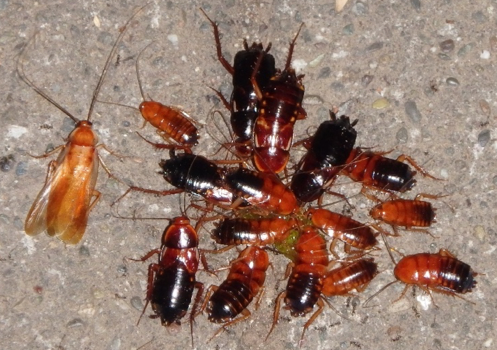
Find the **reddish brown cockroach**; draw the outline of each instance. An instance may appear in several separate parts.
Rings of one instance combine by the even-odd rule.
[[[259,113],[255,121],[254,130],[254,165],[260,171],[265,172],[278,173],[284,170],[289,159],[289,150],[291,146],[293,137],[293,128],[296,120],[306,118],[306,112],[302,107],[302,102],[304,95],[304,87],[302,83],[303,75],[297,76],[291,65],[291,60],[295,43],[303,24],[302,24],[290,45],[287,61],[284,70],[271,78],[264,90],[259,87],[255,77],[256,72],[258,72],[263,55],[259,56],[258,63],[252,74],[251,81],[259,102]]]
[[[266,271],[269,265],[269,259],[267,253],[261,248],[254,246],[250,246],[243,250],[236,260],[232,261],[229,273],[226,279],[219,287],[211,286],[208,291],[202,307],[203,311],[207,306],[208,317],[211,322],[220,323],[224,323],[222,327],[215,333],[213,337],[217,336],[222,330],[248,318],[251,314],[247,308],[255,296],[260,295],[261,290],[265,281]],[[241,313],[241,317],[235,318]]]
[[[146,5],[145,5],[128,20],[113,46],[103,69],[97,85],[95,89],[86,120],[80,120],[75,117],[27,78],[22,67],[22,52],[17,63],[17,72],[21,79],[37,93],[73,120],[77,124],[70,134],[67,143],[58,147],[51,152],[40,157],[48,156],[61,149],[58,159],[49,163],[45,184],[35,200],[28,213],[25,223],[25,231],[28,235],[33,236],[45,231],[51,236],[55,236],[68,244],[77,244],[84,234],[87,224],[89,214],[101,195],[95,188],[98,172],[98,166],[101,161],[96,148],[103,145],[98,145],[98,137],[92,128],[91,117],[98,93],[102,85],[108,68],[129,23]]]

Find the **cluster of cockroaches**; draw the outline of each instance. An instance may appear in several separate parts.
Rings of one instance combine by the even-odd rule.
[[[152,124],[169,143],[153,145],[170,150],[170,159],[160,161],[162,176],[176,189],[160,191],[131,187],[123,196],[132,191],[169,195],[184,192],[200,196],[209,204],[206,208],[196,205],[206,213],[214,206],[231,211],[231,216],[223,216],[211,235],[217,243],[228,246],[248,245],[233,262],[227,278],[219,287],[211,286],[203,298],[203,286],[195,277],[201,261],[206,269],[205,251],[200,250],[197,232],[185,215],[173,219],[163,234],[161,247],[151,251],[138,261],[145,261],[158,254],[158,263],[149,264],[145,311],[149,303],[164,325],[179,323],[190,307],[194,290],[198,289],[190,316],[190,324],[197,314],[206,310],[210,321],[223,324],[218,332],[249,317],[248,305],[262,290],[270,262],[267,247],[288,257],[291,261],[287,269],[288,285],[277,297],[271,333],[278,320],[282,301],[293,316],[307,315],[317,307],[305,325],[301,336],[323,310],[328,297],[348,294],[353,290],[362,291],[377,274],[377,266],[372,257],[363,257],[376,248],[378,235],[398,235],[397,227],[412,229],[429,227],[434,221],[434,208],[419,195],[414,200],[402,199],[393,193],[408,191],[415,185],[415,173],[406,162],[424,175],[434,178],[405,154],[395,160],[385,157],[385,153],[354,148],[356,138],[355,123],[345,116],[337,117],[330,111],[331,118],[320,125],[313,136],[300,142],[307,148],[307,154],[300,160],[288,186],[277,174],[286,171],[292,144],[294,122],[307,116],[301,104],[304,96],[303,76],[298,76],[291,66],[292,53],[300,30],[290,44],[287,60],[283,70],[276,69],[274,57],[269,53],[271,46],[254,43],[250,47],[244,40],[244,49],[236,53],[233,66],[223,57],[217,24],[204,13],[213,27],[218,59],[233,77],[233,91],[229,102],[216,91],[231,113],[231,125],[235,140],[224,147],[240,158],[243,165],[251,157],[256,170],[241,165],[229,167],[222,161],[213,161],[190,151],[198,142],[199,135],[194,121],[180,110],[152,101],[142,101],[139,109],[146,121]],[[87,119],[80,121],[43,92],[26,77],[20,56],[17,69],[22,79],[40,95],[78,123],[56,161],[50,162],[46,182],[28,214],[25,226],[26,234],[33,235],[46,231],[69,244],[77,244],[85,231],[88,215],[100,195],[95,189],[98,166],[97,140],[90,121],[91,113],[110,62],[125,31],[124,27],[110,53],[95,91]],[[396,279],[406,284],[402,297],[409,286],[416,285],[428,293],[432,291],[456,296],[470,291],[475,285],[473,269],[442,248],[438,254],[417,254],[403,257],[396,265],[394,272]],[[367,225],[319,206],[315,208],[305,208],[306,204],[320,199],[339,175],[345,175],[363,184],[363,194],[378,201],[372,190],[388,192],[392,198],[375,206],[370,212],[373,219],[390,224],[395,232],[390,234],[377,224]],[[337,239],[344,242],[348,257],[340,259],[334,248]],[[332,239],[331,251],[327,250],[326,236]],[[208,220],[205,213],[198,223]],[[330,261],[330,253],[337,258]],[[340,266],[332,269],[337,262]]]

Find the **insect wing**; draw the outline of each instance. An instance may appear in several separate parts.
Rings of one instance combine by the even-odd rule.
[[[77,244],[81,239],[85,231],[97,177],[98,171],[98,162],[96,150],[92,147],[75,146],[71,145],[64,148],[57,161],[49,171],[54,173],[48,175],[46,183],[34,203],[27,217],[25,229],[28,235],[35,235],[46,229],[49,235],[56,236],[67,244]]]
[[[53,187],[54,180],[55,174],[57,167],[57,161],[52,161],[49,163],[47,175],[44,186],[33,203],[27,216],[25,223],[25,231],[27,235],[33,236],[38,234],[46,230],[47,224],[46,217],[49,195]]]

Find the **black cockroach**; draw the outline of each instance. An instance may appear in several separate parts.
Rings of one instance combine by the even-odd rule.
[[[254,43],[249,47],[246,40],[243,41],[244,49],[236,53],[233,66],[226,60],[222,53],[218,24],[211,20],[201,8],[201,10],[204,14],[211,24],[213,28],[218,59],[226,70],[233,76],[232,82],[233,89],[229,104],[223,96],[218,93],[224,103],[231,113],[231,126],[236,137],[235,142],[235,147],[239,155],[244,156],[249,156],[252,151],[251,141],[252,141],[254,123],[259,112],[258,99],[253,87],[251,80],[252,75],[255,74],[255,79],[260,90],[264,91],[270,80],[276,74],[275,61],[274,57],[269,52],[271,46],[270,42],[265,49],[261,43]],[[259,58],[261,59],[256,72],[254,72]]]
[[[330,109],[330,115],[331,119],[322,123],[318,128],[313,137],[305,141],[304,145],[308,144],[306,153],[299,163],[296,171],[292,178],[291,184],[291,188],[297,198],[303,202],[310,202],[319,198],[327,186],[331,183],[341,170],[348,158],[354,146],[357,134],[354,128],[357,120],[350,123],[349,117],[343,115],[337,119],[335,114]]]
[[[344,168],[342,174],[349,176],[354,181],[360,182],[366,187],[370,187],[384,191],[390,191],[405,192],[413,188],[416,182],[414,178],[416,171],[413,171],[404,161],[410,164],[423,175],[433,179],[438,180],[423,169],[413,159],[406,155],[401,155],[396,159],[390,159],[383,156],[390,152],[380,152],[364,151],[360,148],[355,148],[351,152]]]
[[[187,216],[175,217],[163,233],[161,249],[154,249],[137,261],[145,261],[154,255],[158,255],[158,262],[150,264],[148,270],[148,279],[146,301],[140,320],[150,302],[154,313],[150,318],[160,318],[163,325],[180,324],[180,321],[186,314],[192,299],[194,288],[198,289],[190,319],[192,324],[195,309],[201,298],[203,288],[203,284],[196,281],[195,277],[199,263],[198,237]]]

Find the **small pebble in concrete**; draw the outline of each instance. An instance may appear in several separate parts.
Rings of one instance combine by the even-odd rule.
[[[457,79],[453,77],[450,77],[446,79],[446,84],[449,86],[458,86],[460,84],[458,80]]]
[[[396,138],[399,142],[404,143],[406,143],[408,140],[408,133],[406,128],[405,127],[401,127],[396,134]]]
[[[386,108],[391,105],[390,104],[389,101],[385,98],[380,98],[373,102],[372,107],[375,109],[382,109]]]
[[[441,50],[446,53],[453,51],[455,47],[455,44],[453,40],[451,39],[450,39],[442,41],[439,45]]]
[[[439,53],[438,56],[440,59],[445,60],[451,60],[451,57],[448,55],[444,53]]]
[[[478,239],[480,242],[484,242],[487,235],[487,234],[484,227],[480,225],[479,225],[475,227],[474,232],[474,237]]]
[[[79,249],[79,254],[83,256],[88,257],[90,256],[90,252],[88,247],[84,245],[82,245]]]
[[[138,297],[139,296],[135,296],[133,297],[132,297],[130,302],[133,308],[138,309],[136,310],[142,311],[144,306],[143,301],[142,303],[142,298]]]
[[[421,6],[421,4],[420,0],[411,0],[410,2],[412,7],[416,10],[420,10]]]
[[[82,319],[78,318],[74,318],[74,319],[68,322],[66,326],[68,327],[66,328],[73,328],[77,327],[84,326],[84,321]]]
[[[331,72],[331,68],[329,67],[324,67],[322,68],[321,68],[317,78],[320,79],[328,78],[330,76]]]
[[[13,154],[11,154],[0,158],[0,170],[3,172],[9,172],[14,166],[15,162],[15,158]]]
[[[355,29],[353,24],[349,24],[344,27],[343,26],[342,33],[345,35],[352,35],[354,33],[354,29]]]
[[[465,56],[474,46],[474,44],[472,43],[468,43],[459,49],[457,53],[458,56],[461,57]]]
[[[367,47],[366,50],[368,52],[372,52],[377,51],[383,48],[384,44],[383,42],[375,42]]]
[[[18,176],[22,176],[26,174],[28,170],[28,167],[27,162],[23,161],[22,161],[18,163],[16,167],[16,175]]]
[[[358,15],[367,15],[369,11],[369,9],[368,5],[362,2],[358,1],[358,3],[357,1],[354,7],[353,5],[352,11]]]
[[[409,100],[404,105],[405,111],[408,116],[411,120],[411,121],[415,123],[419,123],[422,117],[422,116],[418,109],[415,101]]]
[[[486,50],[485,50],[480,54],[480,58],[485,59],[489,59],[490,57],[490,52]]]
[[[362,77],[361,82],[364,87],[368,86],[372,81],[374,77],[375,76],[367,74]]]
[[[479,101],[479,105],[482,112],[484,116],[489,116],[491,112],[491,109],[489,103],[485,100],[483,99]]]
[[[481,147],[485,147],[489,141],[490,139],[490,130],[486,129],[486,130],[481,131],[478,136],[478,143]]]

